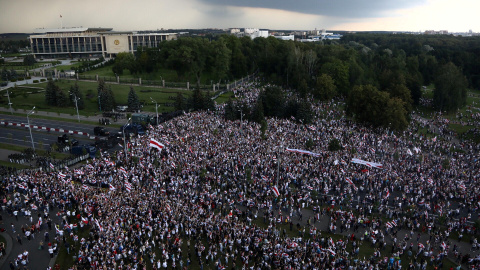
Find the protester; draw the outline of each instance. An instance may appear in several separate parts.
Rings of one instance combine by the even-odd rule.
[[[192,261],[216,269],[230,268],[240,261],[241,267],[295,269],[347,268],[352,269],[399,269],[400,261],[394,257],[408,256],[414,268],[430,262],[438,267],[446,256],[461,256],[451,248],[452,241],[447,235],[453,231],[473,235],[476,229],[471,222],[479,207],[480,189],[476,184],[479,176],[480,153],[474,144],[453,144],[441,116],[428,120],[415,115],[409,129],[400,134],[384,129],[371,129],[351,122],[345,117],[340,103],[332,101],[319,104],[313,108],[318,117],[309,125],[298,124],[292,119],[267,119],[268,129],[262,138],[259,124],[247,121],[225,121],[220,105],[217,112],[200,112],[188,113],[150,129],[144,137],[131,138],[128,152],[102,153],[102,157],[74,170],[66,169],[56,172],[27,172],[9,177],[6,188],[11,198],[5,203],[7,208],[14,211],[24,208],[32,212],[32,226],[24,232],[28,238],[41,229],[44,221],[55,227],[55,237],[44,234],[50,256],[54,255],[57,244],[61,243],[77,257],[75,264],[100,269],[142,269],[148,259],[154,269],[184,267],[189,268]],[[237,98],[253,106],[262,88],[252,82],[233,90]],[[366,242],[376,250],[371,258],[359,258],[358,254]],[[426,127],[440,129],[435,137],[420,136],[415,130]],[[331,139],[339,139],[344,149],[336,152],[327,151]],[[89,226],[91,232],[88,238],[78,239],[77,230]],[[322,235],[326,232],[348,235],[339,242]],[[392,244],[393,258],[382,257],[387,241]],[[426,242],[414,242],[415,235],[429,233],[431,239]],[[469,264],[478,265],[479,257],[473,256],[478,246],[475,242]],[[194,248],[195,252],[186,254],[181,249],[186,246]],[[442,228],[435,221],[441,216],[446,226]],[[47,215],[52,208],[58,212],[56,218]],[[304,150],[309,139],[313,141],[312,149]],[[297,237],[288,237],[295,226]],[[396,235],[402,229],[409,231],[406,235]],[[64,244],[67,240],[74,240],[76,245]],[[328,221],[326,228],[321,227],[321,221]],[[281,227],[288,223],[290,232]],[[206,246],[200,239],[209,241]]]

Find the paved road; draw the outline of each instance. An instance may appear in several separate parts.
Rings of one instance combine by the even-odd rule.
[[[93,130],[95,126],[98,126],[98,119],[97,117],[89,119],[87,123],[77,122],[67,122],[56,120],[45,119],[37,118],[30,118],[30,124],[45,127],[76,131],[88,133],[93,136]],[[22,123],[26,124],[27,122],[26,115],[25,117],[13,115],[5,114],[0,114],[0,121],[6,121],[16,123]],[[106,125],[105,128],[110,131],[117,131],[119,128]],[[51,113],[46,116],[58,117],[58,114]],[[46,112],[42,112],[41,116],[45,116],[44,113]],[[116,123],[122,123],[123,119]],[[73,118],[67,118],[61,117],[68,120]],[[76,115],[73,115],[74,119],[76,120]],[[85,117],[83,121],[85,122]]]
[[[8,127],[0,126],[0,143],[7,143],[27,147],[31,147],[31,141],[30,134],[27,128],[22,128]],[[42,145],[45,150],[50,144],[57,142],[58,137],[61,133],[42,131],[33,131],[32,129],[33,140],[36,148],[40,148]],[[86,144],[90,144],[95,141],[84,136],[72,134],[69,134],[69,138],[70,137],[74,138],[79,141],[79,145]]]

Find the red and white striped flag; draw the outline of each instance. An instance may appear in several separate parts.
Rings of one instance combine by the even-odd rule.
[[[280,194],[278,189],[277,186],[274,186],[271,188],[276,197],[278,197]]]
[[[103,228],[100,224],[96,218],[95,221],[95,222],[100,231],[103,232]]]
[[[132,190],[132,186],[131,183],[127,182],[125,182],[125,186],[126,190],[130,192]]]
[[[49,163],[49,165],[51,169],[55,169],[54,165],[51,163]]]
[[[118,169],[126,176],[127,176],[127,172],[125,168],[121,167]]]
[[[172,161],[171,165],[174,170],[176,168],[176,164]]]
[[[67,176],[66,175],[60,172],[58,174],[59,178],[63,179]]]
[[[162,150],[164,147],[164,145],[158,141],[154,139],[150,139],[150,147],[152,147],[158,149],[159,151],[163,151]]]
[[[116,189],[113,185],[109,184],[109,187],[110,191],[115,191]]]
[[[82,188],[85,190],[89,190],[90,188],[88,185],[84,184],[83,183]]]
[[[387,188],[387,192],[384,198],[384,199],[388,199],[390,195],[390,193],[388,189]]]
[[[84,224],[88,224],[88,219],[83,217],[81,217],[81,219]]]

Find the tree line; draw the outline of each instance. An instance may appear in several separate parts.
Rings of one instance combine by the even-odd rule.
[[[203,38],[186,37],[171,41],[165,41],[156,48],[139,48],[135,54],[124,53],[118,55],[112,69],[118,74],[127,69],[133,74],[154,72],[163,68],[175,70],[179,78],[195,78],[195,84],[199,85],[202,74],[208,73],[217,82],[224,80],[229,81],[257,71],[269,81],[277,85],[296,91],[300,99],[312,96],[319,100],[330,100],[334,98],[344,98],[347,102],[347,113],[359,121],[376,126],[389,126],[395,129],[404,129],[408,123],[413,106],[419,103],[423,85],[435,84],[435,94],[434,103],[435,109],[443,111],[455,111],[466,103],[466,87],[479,88],[480,61],[478,52],[480,38],[471,38],[446,36],[368,34],[347,34],[339,41],[308,43],[279,40],[273,37],[251,39],[247,37],[238,38],[231,35],[221,35],[209,39]]]

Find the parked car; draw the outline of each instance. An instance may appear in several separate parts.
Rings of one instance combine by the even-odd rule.
[[[64,135],[58,136],[57,142],[63,144],[67,145],[69,142],[69,138],[67,134],[62,134]]]
[[[97,136],[107,136],[111,133],[104,128],[105,127],[98,126],[94,128],[94,135]]]

